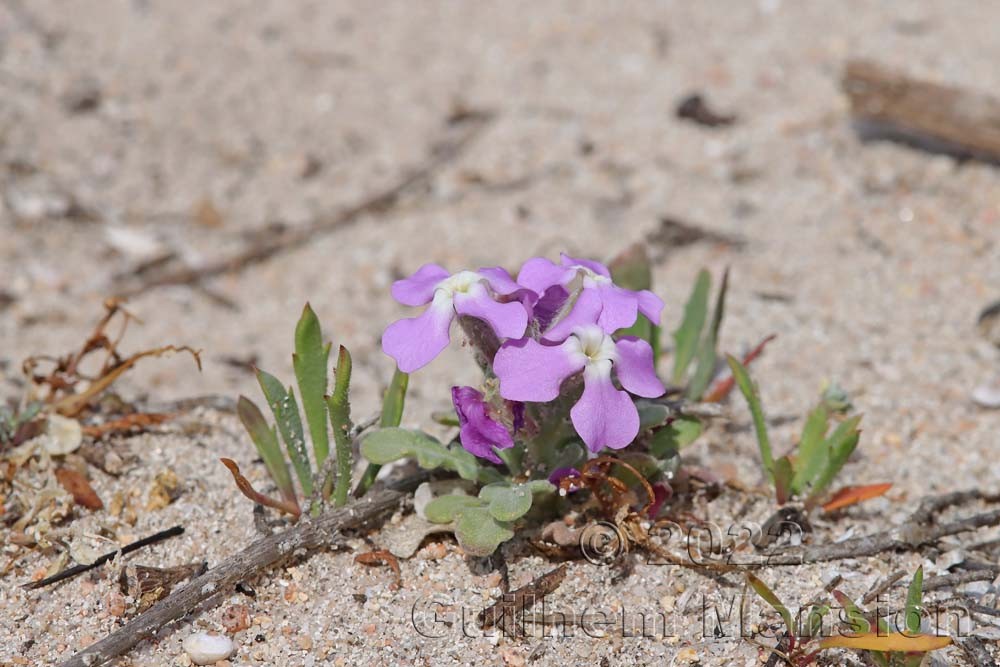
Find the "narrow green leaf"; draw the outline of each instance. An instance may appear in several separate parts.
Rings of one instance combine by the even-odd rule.
[[[737,384],[748,404],[752,417],[763,465],[769,479],[773,481],[774,477],[774,462],[765,419],[757,387],[750,377],[744,366],[735,358],[730,355],[727,360]]]
[[[405,404],[405,399],[408,386],[409,375],[396,368],[389,386],[385,392],[380,422],[381,427],[397,427],[401,422]]]
[[[717,350],[719,334],[724,313],[726,295],[728,290],[728,283],[729,273],[727,268],[724,274],[717,298],[710,327],[703,338],[698,351],[698,360],[695,372],[685,396],[692,400],[699,400],[706,391],[714,376],[718,358]]]
[[[808,614],[807,619],[806,631],[809,637],[822,637],[824,634],[823,621],[826,616],[831,610],[828,605],[822,605],[815,604],[811,608]]]
[[[867,633],[871,631],[871,625],[859,607],[845,594],[838,590],[834,590],[833,595],[847,614],[847,620],[853,633]]]
[[[352,363],[350,354],[344,346],[340,346],[337,366],[335,372],[335,381],[333,394],[326,399],[334,436],[337,460],[337,476],[334,491],[334,502],[337,507],[346,505],[351,482],[352,464],[352,450],[350,432],[352,425],[350,414],[349,392]]]
[[[788,609],[778,597],[764,582],[754,575],[750,573],[746,573],[746,577],[749,584],[759,596],[775,609],[782,618],[789,634],[795,634],[795,628],[793,627],[791,614]]]
[[[840,423],[831,435],[827,437],[824,446],[827,451],[827,460],[826,465],[814,482],[810,496],[810,500],[817,500],[832,482],[856,447],[859,441],[860,433],[858,427],[863,415],[857,415]]]
[[[291,388],[286,389],[278,379],[259,368],[256,372],[258,381],[276,421],[277,426],[305,496],[311,496],[313,481],[300,413],[295,396]]]
[[[905,626],[909,633],[916,634],[921,631],[922,597],[923,570],[921,565],[915,573],[908,588],[905,610]]]
[[[259,408],[251,400],[244,396],[240,396],[237,403],[237,413],[245,429],[249,435],[283,498],[293,503],[297,503],[296,495],[289,471],[280,447],[275,429],[269,426]]]
[[[293,356],[293,364],[303,408],[306,416],[315,455],[317,469],[322,469],[323,464],[329,453],[329,438],[327,422],[327,406],[324,399],[327,394],[327,375],[330,344],[323,344],[321,327],[317,316],[307,302],[295,330],[295,352]]]
[[[684,380],[688,367],[693,359],[707,315],[708,299],[711,286],[711,276],[709,272],[703,269],[699,273],[691,293],[685,307],[682,321],[677,330],[673,332],[675,344],[672,382],[676,385],[681,385]]]
[[[408,386],[409,375],[396,368],[389,386],[384,395],[380,426],[385,427],[397,427],[401,423],[405,402],[405,398]],[[363,496],[374,483],[381,468],[379,464],[369,463],[364,472],[360,481],[354,492],[354,496],[359,498]]]
[[[782,506],[790,500],[792,479],[794,474],[792,465],[790,460],[787,456],[783,456],[775,461],[774,474],[774,481],[777,503]]]
[[[791,485],[792,494],[799,495],[804,491],[809,483],[813,481],[825,464],[827,459],[827,453],[824,443],[829,421],[829,415],[825,404],[820,403],[810,414],[803,429],[797,451],[796,470]]]

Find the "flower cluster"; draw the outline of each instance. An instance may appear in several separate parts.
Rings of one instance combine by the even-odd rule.
[[[437,264],[428,264],[392,286],[392,295],[402,304],[411,306],[430,305],[418,317],[396,321],[383,332],[383,350],[395,359],[401,371],[412,372],[426,365],[449,345],[451,325],[456,316],[481,321],[496,340],[489,346],[492,371],[499,381],[499,396],[509,403],[547,403],[558,399],[569,378],[582,376],[583,390],[569,413],[575,431],[592,452],[623,448],[633,441],[639,430],[639,415],[630,394],[652,399],[666,391],[655,372],[653,352],[647,341],[615,333],[634,324],[640,313],[658,325],[663,302],[649,290],[633,291],[615,285],[607,267],[597,262],[562,255],[558,264],[544,258],[528,259],[515,280],[505,269],[494,267],[451,274]],[[455,387],[452,396],[460,420],[462,445],[476,455],[499,463],[495,450],[514,446],[514,437],[479,391],[469,387]],[[518,429],[516,418],[511,428]]]

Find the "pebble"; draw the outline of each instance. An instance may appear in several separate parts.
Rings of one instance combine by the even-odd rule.
[[[995,384],[984,384],[974,389],[971,396],[972,400],[981,407],[993,409],[1000,408],[1000,387]]]
[[[235,649],[234,644],[228,637],[204,633],[196,633],[186,638],[183,643],[183,649],[195,665],[208,665],[226,659],[231,656]]]

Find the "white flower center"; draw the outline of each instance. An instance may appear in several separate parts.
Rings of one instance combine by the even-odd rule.
[[[439,294],[447,297],[449,301],[457,294],[463,294],[468,293],[473,286],[484,279],[478,273],[471,271],[461,271],[450,276],[436,285],[435,292],[435,301]]]
[[[610,371],[610,366],[618,360],[618,353],[612,338],[604,333],[600,327],[595,325],[585,325],[574,328],[572,335],[567,341],[567,348],[570,354],[584,356],[582,360],[588,368],[606,370]]]
[[[579,265],[573,265],[571,268],[578,271],[583,277],[585,285],[588,285],[588,280],[591,284],[612,283],[611,279],[592,270],[585,266]]]

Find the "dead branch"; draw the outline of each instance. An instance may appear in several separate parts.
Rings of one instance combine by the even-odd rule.
[[[478,615],[478,622],[481,629],[486,629],[498,625],[508,634],[512,636],[520,635],[515,624],[518,617],[547,595],[557,589],[566,576],[567,566],[564,564],[544,574],[512,592],[503,594],[496,602],[485,609]]]
[[[411,490],[414,479],[418,481],[424,477],[404,479],[392,488],[381,491],[345,507],[326,512],[313,520],[300,522],[293,527],[262,539],[234,554],[207,572],[177,589],[161,601],[108,636],[85,649],[62,663],[61,667],[96,667],[107,663],[123,655],[143,640],[151,637],[172,622],[180,618],[220,592],[294,554],[307,554],[335,543],[343,530],[360,527],[395,507],[404,496],[404,490]]]
[[[408,170],[393,184],[332,215],[321,217],[308,224],[286,229],[276,233],[270,230],[250,235],[257,240],[253,245],[230,256],[212,260],[201,266],[176,269],[162,267],[152,270],[145,266],[143,273],[131,272],[143,278],[134,285],[119,292],[122,297],[133,296],[158,287],[173,285],[195,285],[219,275],[241,271],[249,267],[263,262],[278,254],[300,247],[318,238],[352,224],[367,215],[382,214],[395,206],[402,195],[426,183],[445,165],[455,160],[492,120],[492,113],[481,112],[468,115],[450,124],[455,127],[454,133],[439,144],[432,147],[429,157],[415,168]]]
[[[1000,163],[1000,100],[983,93],[913,78],[874,62],[857,60],[847,63],[841,86],[850,99],[852,113],[862,137],[891,139],[933,152],[944,153],[964,158],[973,158],[993,163]]]

